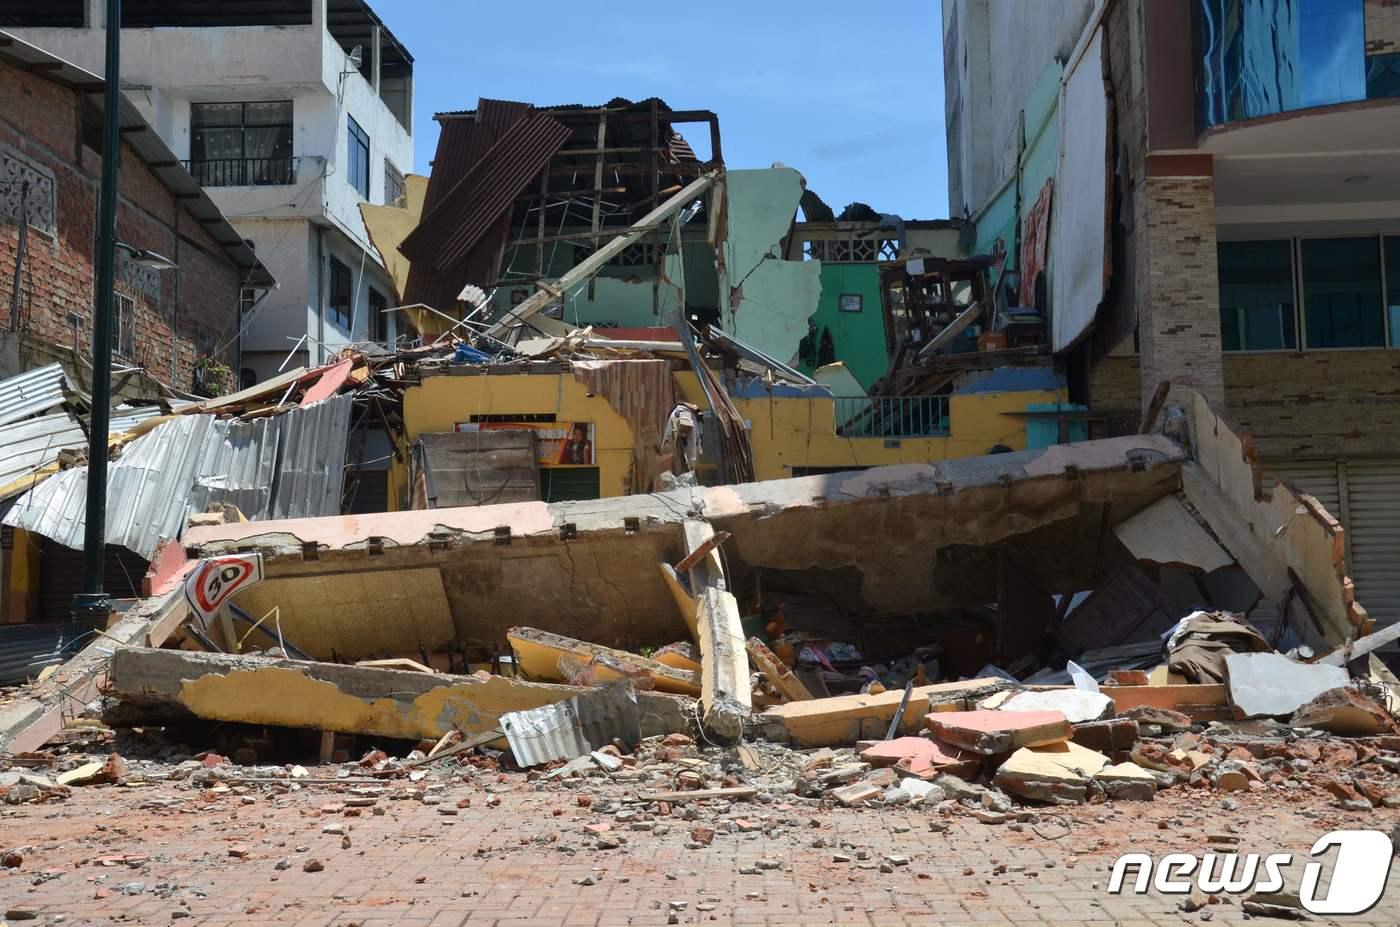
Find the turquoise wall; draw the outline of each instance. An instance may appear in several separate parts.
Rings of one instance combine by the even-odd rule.
[[[842,361],[867,391],[887,370],[889,360],[879,281],[879,267],[874,264],[835,264],[823,263],[821,267],[821,294],[817,309],[811,318],[819,338],[824,327],[830,331],[834,346],[836,361]],[[859,294],[862,298],[862,312],[842,312],[839,308],[841,294]],[[813,370],[804,361],[801,370],[810,374]]]

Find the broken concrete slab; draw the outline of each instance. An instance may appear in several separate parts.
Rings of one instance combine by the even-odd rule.
[[[1106,720],[1074,725],[1073,742],[1087,748],[1101,752],[1108,753],[1131,750],[1141,735],[1140,726],[1136,720],[1122,718]]]
[[[1117,800],[1148,801],[1153,799],[1158,788],[1156,775],[1133,762],[1126,762],[1108,766],[1094,774],[1093,779],[1104,788],[1105,793],[1109,798]]]
[[[905,736],[877,743],[862,750],[859,755],[862,760],[876,767],[893,767],[899,775],[924,779],[931,779],[942,773],[950,773],[964,777],[975,777],[982,761],[976,754],[943,744],[924,736]]]
[[[173,650],[119,647],[111,657],[110,692],[117,703],[109,714],[113,724],[126,725],[193,716],[209,720],[350,733],[415,740],[435,740],[453,729],[471,735],[498,729],[502,714],[556,704],[588,690],[570,686],[527,682],[499,676],[456,676]],[[643,736],[689,731],[695,702],[682,697],[652,692],[637,693]]]
[[[1177,496],[1167,496],[1116,526],[1113,532],[1137,560],[1162,566],[1177,566],[1198,569],[1206,573],[1234,565],[1234,560],[1205,530]]]
[[[1295,711],[1290,722],[1292,726],[1319,729],[1343,736],[1374,736],[1400,734],[1400,725],[1380,703],[1353,688],[1345,687],[1326,691]]]
[[[1070,742],[1063,742],[1040,747],[1017,749],[999,768],[993,780],[995,785],[1007,792],[1037,801],[1057,803],[1079,803],[1086,799],[1089,778],[1109,764],[1109,759],[1102,754]]]
[[[1063,714],[1057,711],[1016,712],[1003,710],[979,711],[939,712],[926,716],[926,725],[935,736],[947,743],[983,755],[1007,753],[1018,748],[1039,746],[1070,740],[1073,728]]]
[[[655,660],[625,651],[609,648],[530,627],[515,627],[506,633],[520,670],[533,679],[574,684],[594,684],[624,679],[646,679],[658,691],[697,697],[701,691],[701,681],[698,673],[672,667]],[[572,677],[580,675],[591,677],[588,683]]]
[[[1102,720],[1113,716],[1115,704],[1112,698],[1097,692],[1091,692],[1076,688],[1061,689],[1013,693],[998,706],[998,710],[1019,712],[1058,711],[1073,724]]]
[[[1141,686],[1100,686],[1101,693],[1113,698],[1117,712],[1121,715],[1140,707],[1163,708],[1186,715],[1194,722],[1225,721],[1232,720],[1227,686],[1223,684],[1168,684]]]
[[[863,803],[881,796],[883,791],[881,786],[872,783],[858,782],[833,790],[830,794],[838,803],[848,807]]]
[[[728,582],[717,549],[715,528],[708,521],[690,518],[684,521],[683,530],[689,568],[690,588],[696,604],[696,631],[701,653],[702,677],[701,707],[703,727],[717,737],[729,741],[738,741],[752,712],[752,699],[743,629],[737,601],[728,588]]]
[[[754,719],[758,732],[768,740],[806,747],[823,747],[849,745],[863,739],[880,739],[885,736],[903,697],[903,692],[891,690],[883,693],[839,696],[783,704],[768,709]],[[912,691],[910,703],[951,701],[960,704],[968,697],[981,697],[999,690],[1006,683],[993,679],[978,679],[919,687]],[[918,733],[924,722],[919,713],[911,709],[906,711],[898,734]]]
[[[1301,707],[1328,690],[1348,686],[1349,674],[1343,667],[1299,663],[1279,653],[1229,654],[1225,659],[1227,671],[1229,694],[1235,718],[1240,719],[1291,715]]]
[[[1160,733],[1181,733],[1191,730],[1192,720],[1186,713],[1149,705],[1139,705],[1125,711],[1121,710],[1118,713],[1120,718],[1133,720],[1143,727],[1156,727]]]

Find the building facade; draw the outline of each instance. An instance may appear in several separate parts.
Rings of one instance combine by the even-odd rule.
[[[122,11],[122,86],[130,99],[231,220],[281,284],[265,296],[247,292],[243,302],[243,351],[238,378],[244,383],[272,376],[292,354],[289,365],[319,363],[353,341],[393,342],[402,329],[396,313],[383,312],[397,304],[394,287],[366,233],[359,205],[394,202],[403,196],[403,178],[412,165],[412,58],[368,6],[358,0],[294,0],[242,5],[127,0]],[[42,4],[5,4],[0,19],[26,40],[98,73],[102,68],[105,36],[102,0],[56,0]]]
[[[1343,523],[1358,598],[1381,624],[1400,620],[1400,221],[1400,3],[1390,0],[1084,0],[1049,5],[1029,0],[943,0],[950,210],[974,223],[979,251],[1003,241],[1017,270],[1046,276],[1043,298],[1076,401],[1088,402],[1113,430],[1130,429],[1160,382],[1194,386],[1252,436],[1264,467],[1318,496]],[[1026,260],[1035,205],[1048,186],[1051,206],[1048,243],[1037,267]]]
[[[101,174],[102,84],[94,75],[7,35],[0,33],[0,278],[4,295],[0,310],[0,378],[58,361],[63,363],[76,387],[90,389],[90,378],[79,359],[91,354],[96,207]],[[156,380],[184,393],[216,394],[229,389],[238,354],[238,310],[242,291],[269,289],[274,283],[251,250],[135,109],[127,103],[120,112],[122,138],[117,233],[119,242],[113,312],[114,365],[118,370],[140,368]]]

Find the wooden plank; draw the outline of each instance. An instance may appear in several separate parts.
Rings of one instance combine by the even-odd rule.
[[[660,802],[675,803],[719,799],[747,799],[756,797],[759,791],[753,787],[729,787],[725,788],[703,789],[684,791],[655,791],[638,793],[637,801],[645,802]]]
[[[747,641],[747,651],[750,658],[766,678],[783,697],[785,701],[800,701],[813,699],[812,695],[803,684],[773,652],[757,637],[750,637]]]
[[[1231,713],[1228,698],[1228,686],[1221,684],[1185,684],[1179,685],[1117,686],[1100,685],[1100,692],[1114,700],[1115,711],[1120,714],[1135,707],[1150,707],[1170,709],[1188,715],[1192,720],[1201,722],[1231,720]]]
[[[661,562],[658,566],[663,577],[676,602],[678,610],[692,637],[698,643],[699,639],[697,625],[696,604],[692,596],[681,584],[675,569],[669,563]]]
[[[507,636],[515,655],[518,668],[529,677],[550,681],[572,682],[561,668],[561,662],[571,660],[590,673],[598,683],[627,678],[645,677],[658,691],[698,697],[702,693],[701,674],[671,667],[646,657],[532,628],[517,627],[509,629]]]
[[[725,531],[719,531],[701,543],[699,547],[693,550],[675,566],[675,574],[687,573],[703,558],[730,538],[731,534]]]

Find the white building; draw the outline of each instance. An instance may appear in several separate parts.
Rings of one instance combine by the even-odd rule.
[[[262,0],[210,3],[199,0],[126,0],[123,4],[121,85],[125,91],[245,238],[281,285],[262,299],[245,303],[241,376],[244,381],[271,377],[295,349],[290,366],[318,363],[353,340],[394,341],[398,314],[381,312],[394,304],[394,290],[367,236],[358,203],[390,203],[401,195],[403,175],[412,167],[412,58],[363,0]],[[46,0],[42,3],[8,4],[2,18],[22,38],[98,74],[104,69],[104,0]]]

